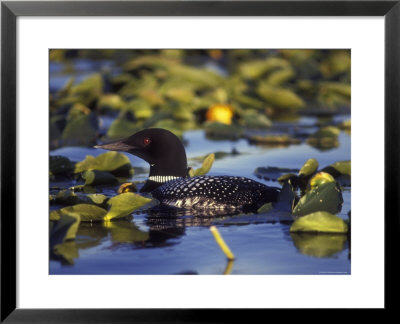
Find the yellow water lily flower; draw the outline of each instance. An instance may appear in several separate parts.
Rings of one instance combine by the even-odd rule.
[[[230,105],[226,104],[215,104],[210,106],[206,114],[206,119],[209,121],[216,121],[221,123],[230,125],[232,123],[233,111],[232,107]]]

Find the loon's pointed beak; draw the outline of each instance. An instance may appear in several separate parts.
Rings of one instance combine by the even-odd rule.
[[[119,140],[121,141],[117,141],[105,144],[99,145],[94,146],[94,148],[98,148],[107,150],[114,151],[128,152],[134,150],[136,147],[129,145],[124,142],[124,140]]]

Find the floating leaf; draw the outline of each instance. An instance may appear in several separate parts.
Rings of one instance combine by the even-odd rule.
[[[96,140],[98,127],[98,123],[97,116],[93,113],[87,115],[81,115],[73,119],[69,120],[62,134],[62,138],[64,145],[81,146],[91,146],[95,144]]]
[[[275,69],[280,68],[286,68],[290,66],[290,62],[280,58],[273,57],[263,60],[255,60],[249,61],[242,63],[239,67],[239,72],[241,76],[247,79],[255,79],[259,78],[263,75]]]
[[[339,146],[338,145],[338,140],[337,138],[340,132],[340,129],[336,127],[332,126],[325,126],[327,127],[323,127],[313,134],[311,134],[307,140],[307,143],[315,147],[323,149],[327,149],[335,147]]]
[[[112,173],[94,170],[92,171],[86,171],[82,173],[82,177],[85,181],[85,185],[90,185],[94,186],[99,185],[107,185],[114,184],[118,183],[118,181]]]
[[[296,169],[285,168],[271,167],[258,167],[254,172],[255,175],[260,178],[267,180],[277,181],[286,173],[296,173],[300,170]]]
[[[284,68],[276,71],[272,73],[266,78],[266,82],[274,86],[278,86],[288,81],[293,78],[295,74],[294,70],[290,67],[286,68]]]
[[[73,206],[65,207],[61,209],[50,212],[50,220],[59,220],[64,215],[75,217],[75,216],[79,214],[81,222],[91,222],[102,221],[107,212],[106,210],[95,205],[87,204],[78,204]]]
[[[272,86],[266,83],[261,83],[257,89],[257,93],[269,103],[275,107],[278,108],[296,110],[301,108],[305,106],[304,102],[297,94],[292,91],[288,89],[280,88]]]
[[[126,104],[123,99],[119,95],[115,94],[106,94],[99,97],[98,108],[101,110],[105,109],[120,110],[125,108]]]
[[[100,156],[95,157],[88,154],[84,160],[75,164],[75,173],[80,173],[86,171],[91,171],[93,170],[110,172],[115,175],[126,176],[132,175],[133,171],[129,158],[123,154],[118,152],[111,151],[98,155]]]
[[[95,194],[88,194],[87,197],[92,200],[92,202],[98,205],[102,205],[108,198],[108,197],[102,194],[98,194],[94,193]]]
[[[347,233],[348,228],[347,225],[343,219],[328,212],[323,211],[319,211],[301,217],[295,220],[290,229],[290,232],[315,232],[338,233]]]
[[[329,173],[335,177],[336,177],[342,174],[351,176],[351,161],[338,161],[323,169],[321,170],[328,173]]]
[[[300,144],[300,140],[292,137],[288,135],[255,135],[253,136],[249,136],[248,139],[250,143],[253,143],[261,145],[278,146],[287,146],[293,144]]]
[[[140,195],[129,192],[128,193],[124,193],[113,197],[108,200],[107,204],[111,207],[105,216],[103,220],[109,220],[124,217],[129,215],[135,210],[143,206],[152,201],[152,199],[146,198]]]
[[[341,209],[343,201],[341,190],[337,186],[336,182],[329,182],[315,188],[306,193],[299,201],[293,210],[293,214],[297,216],[301,216],[313,213],[319,211],[325,211],[334,214],[338,213]]]
[[[261,114],[254,110],[249,109],[248,108],[242,116],[241,123],[244,127],[251,128],[267,128],[272,126],[272,122],[271,121],[265,114]]]
[[[107,133],[106,137],[110,139],[119,139],[127,137],[140,130],[137,123],[135,122],[130,121],[125,118],[116,118],[112,123],[107,131]]]
[[[87,107],[86,106],[81,104],[82,103],[75,103],[69,110],[68,112],[67,119],[69,121],[81,116],[88,115],[90,114],[91,110]]]
[[[207,122],[204,124],[206,135],[206,136],[212,139],[237,139],[241,137],[242,133],[242,129],[236,126],[232,125],[228,125],[217,122]]]
[[[194,170],[194,176],[199,176],[207,174],[210,170],[214,161],[215,157],[214,153],[211,153],[205,158],[202,164],[201,168]]]
[[[50,172],[54,175],[60,174],[65,175],[67,175],[74,171],[74,163],[69,160],[68,158],[61,156],[50,156],[49,159],[49,166]]]
[[[299,176],[301,176],[306,177],[311,175],[315,172],[317,171],[319,165],[317,160],[313,158],[309,159],[308,159],[302,167],[299,172]]]
[[[310,188],[313,189],[322,185],[326,183],[333,182],[335,182],[335,179],[328,173],[323,172],[319,172],[312,177],[309,182]]]
[[[266,213],[272,209],[273,209],[273,207],[272,203],[267,203],[263,205],[257,210],[257,213]]]

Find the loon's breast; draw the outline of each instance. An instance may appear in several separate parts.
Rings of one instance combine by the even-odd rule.
[[[250,179],[244,177],[224,176],[199,176],[188,178],[180,178],[176,180],[169,181],[151,192],[153,196],[163,204],[170,206],[181,208],[193,208],[197,209],[204,208],[227,209],[230,210],[249,207],[256,209],[266,203],[276,201],[279,193],[278,189],[269,187]]]

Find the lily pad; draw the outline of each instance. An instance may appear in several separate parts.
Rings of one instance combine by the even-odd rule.
[[[324,149],[328,149],[336,147],[339,145],[338,140],[338,136],[340,132],[340,129],[336,127],[332,126],[321,127],[316,133],[310,135],[307,140],[307,143],[317,148]]]
[[[306,177],[311,175],[315,172],[317,171],[319,165],[317,160],[313,158],[309,159],[308,159],[302,167],[299,172],[299,176]]]
[[[130,162],[129,158],[123,154],[118,152],[111,151],[101,154],[96,157],[89,155],[88,154],[84,160],[75,164],[75,173],[80,173],[86,171],[93,171],[93,170],[109,172],[117,176],[131,176],[133,173],[133,169]]]
[[[204,125],[206,136],[211,139],[237,139],[241,137],[242,133],[243,132],[241,128],[233,125],[227,125],[222,123],[216,122],[206,122]]]
[[[99,185],[109,185],[118,183],[117,179],[114,175],[109,172],[107,172],[94,170],[92,171],[86,171],[82,173],[82,177],[85,181],[85,185],[90,185],[94,186]]]
[[[254,174],[258,177],[266,180],[277,181],[281,177],[287,173],[289,173],[293,174],[298,172],[300,170],[296,169],[285,168],[271,167],[258,167],[254,172]]]
[[[95,205],[89,204],[78,204],[73,206],[65,207],[61,209],[50,212],[50,220],[60,220],[63,215],[74,217],[79,214],[81,222],[92,222],[103,221],[104,217],[107,213],[106,210]]]
[[[279,58],[272,57],[264,60],[255,60],[249,61],[242,63],[239,67],[239,72],[242,77],[246,79],[256,79],[273,70],[279,68],[286,68],[290,66],[290,63],[286,60]]]
[[[111,208],[107,213],[103,219],[107,221],[113,219],[124,217],[129,215],[135,210],[147,204],[153,200],[134,193],[128,192],[129,193],[124,193],[113,197],[109,199],[107,203]]]
[[[62,138],[64,145],[79,146],[91,146],[95,144],[97,135],[98,127],[98,123],[97,116],[93,113],[87,115],[81,115],[73,119],[69,120],[62,134]]]
[[[271,121],[265,114],[261,114],[254,110],[249,110],[249,109],[242,115],[241,124],[244,126],[248,128],[255,128],[253,129],[262,128],[268,128],[272,126],[272,122]]]
[[[328,173],[323,172],[319,172],[312,177],[309,182],[310,188],[313,189],[322,185],[326,183],[333,182],[335,182],[335,179]]]
[[[329,166],[321,170],[324,172],[325,172],[329,173],[335,177],[337,177],[342,174],[351,176],[351,162],[350,160],[348,161],[339,161],[334,163]]]
[[[207,174],[210,170],[212,166],[215,159],[215,157],[214,153],[211,153],[205,158],[202,164],[201,168],[195,169],[193,173],[193,176],[199,176]]]
[[[254,135],[248,137],[249,142],[252,143],[259,145],[274,146],[288,146],[294,144],[300,144],[300,140],[292,137],[288,135]]]
[[[297,110],[304,107],[305,105],[304,101],[300,98],[297,94],[290,90],[285,88],[274,87],[267,83],[261,83],[257,89],[257,93],[268,102],[268,103],[277,108],[292,110]]]
[[[137,123],[135,122],[130,121],[125,118],[116,118],[112,123],[107,131],[106,137],[110,139],[119,139],[127,137],[140,130]]]
[[[70,161],[67,157],[59,156],[50,156],[49,161],[49,167],[50,171],[53,175],[57,175],[59,174],[63,175],[67,175],[73,172],[74,168],[74,163]]]
[[[299,201],[293,210],[293,214],[297,216],[301,216],[313,213],[319,211],[324,211],[335,214],[341,211],[343,201],[342,194],[340,189],[335,182],[329,182],[315,188],[306,193]]]
[[[328,212],[323,211],[319,211],[306,215],[295,220],[290,229],[290,232],[313,232],[336,233],[347,233],[348,227],[346,223],[343,219]]]
[[[290,80],[295,76],[295,72],[294,71],[291,67],[287,67],[287,68],[280,69],[276,71],[271,73],[266,79],[266,82],[274,86],[279,86]]]

